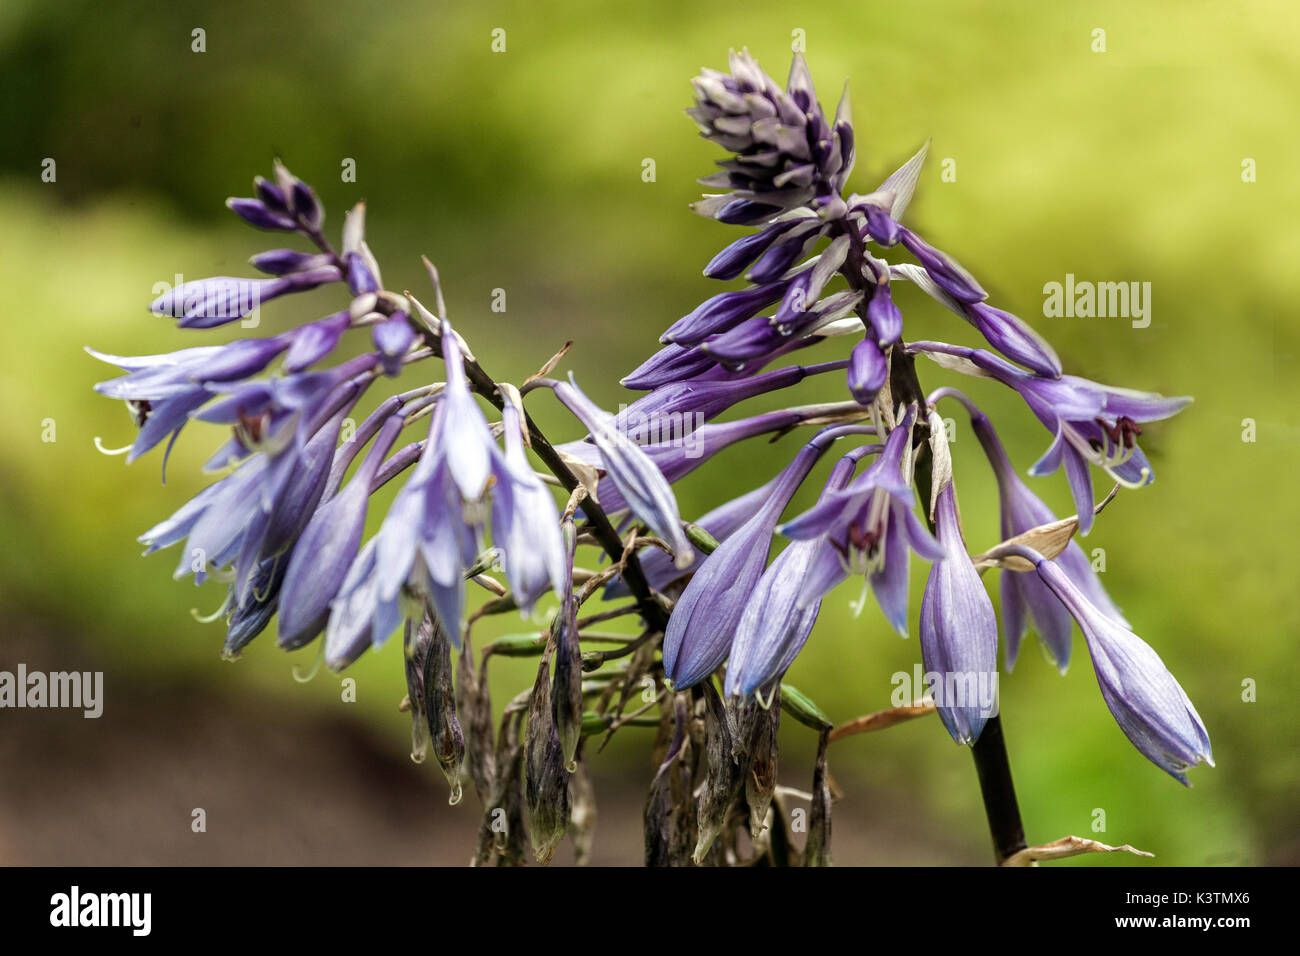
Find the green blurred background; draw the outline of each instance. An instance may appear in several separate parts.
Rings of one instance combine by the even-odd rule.
[[[478,813],[475,798],[449,809],[436,767],[409,764],[400,649],[393,643],[354,666],[358,702],[343,704],[337,675],[296,683],[290,668],[310,669],[315,652],[279,653],[268,632],[233,667],[218,660],[221,631],[188,615],[216,608],[220,591],[171,582],[172,555],[141,561],[134,537],[202,487],[197,467],[220,438],[193,428],[181,439],[161,488],[157,452],[128,469],[91,446],[129,442],[127,415],[89,388],[111,373],[80,349],[149,354],[231,334],[180,332],[144,311],[154,283],[245,271],[245,257],[279,242],[248,230],[221,206],[279,157],[320,192],[335,231],[350,203],[367,199],[370,240],[391,288],[426,288],[418,255],[439,263],[452,316],[494,376],[519,381],[570,338],[568,369],[607,408],[627,399],[616,380],[651,352],[662,329],[720,287],[699,270],[738,230],[694,217],[686,208],[718,155],[683,115],[692,74],[743,44],[781,81],[799,35],[828,110],[850,77],[859,147],[851,188],[865,193],[929,137],[934,139],[909,222],[976,272],[996,303],[1029,319],[1054,342],[1070,371],[1115,384],[1197,397],[1188,412],[1145,433],[1157,484],[1119,497],[1083,545],[1105,550],[1107,588],[1184,685],[1209,727],[1218,767],[1194,770],[1188,791],[1143,760],[1107,714],[1080,640],[1065,678],[1029,647],[1002,686],[1004,718],[1026,829],[1036,843],[1073,833],[1146,848],[1164,865],[1296,862],[1296,528],[1298,276],[1297,14],[1290,3],[824,2],[796,12],[787,4],[389,3],[7,3],[0,7],[0,272],[8,307],[0,332],[0,399],[9,427],[0,452],[0,593],[5,619],[0,665],[105,670],[106,716],[95,722],[56,712],[0,711],[0,862],[464,862]],[[931,718],[834,744],[835,845],[840,863],[984,863],[990,852],[971,761]],[[892,636],[874,604],[852,617],[853,583],[836,592],[789,678],[839,721],[889,705],[890,676],[919,660],[918,643]],[[597,860],[639,863],[640,801],[650,774],[647,731],[628,728],[592,763],[601,810]],[[1042,318],[1042,286],[1065,277],[1151,282],[1154,321]],[[793,452],[794,438],[731,449],[678,488],[689,517],[768,478]],[[980,451],[958,414],[956,469],[971,548],[995,541],[997,499]],[[970,382],[1022,469],[1040,455],[1048,437],[1012,395]],[[965,324],[905,288],[906,335],[976,344]],[[332,289],[266,308],[263,334],[339,308]],[[782,783],[806,790],[813,734],[787,721]],[[496,703],[531,681],[532,662],[494,664]],[[799,401],[841,400],[843,385],[829,377],[800,386]],[[544,394],[531,405],[555,438],[575,435]],[[1060,474],[1033,486],[1062,515],[1073,511]],[[810,362],[843,354],[843,339],[799,355]],[[1088,857],[1062,865],[1125,865],[1134,858]],[[928,388],[956,379],[922,362]],[[193,807],[208,809],[208,832],[191,832]],[[478,637],[522,629],[515,619],[483,628]],[[356,183],[340,181],[344,159],[356,160]],[[497,288],[508,292],[506,313],[489,309]],[[506,52],[491,51],[493,29],[506,30]],[[57,161],[57,181],[41,181],[44,159]],[[191,52],[194,29],[205,30],[206,53]],[[1243,182],[1243,160],[1254,160],[1258,181]],[[924,575],[914,567],[914,613]]]

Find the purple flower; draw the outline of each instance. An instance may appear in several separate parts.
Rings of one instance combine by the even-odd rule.
[[[896,342],[901,338],[903,323],[901,312],[893,300],[888,278],[888,270],[882,270],[883,274],[879,276],[867,308],[867,317],[875,333],[876,341],[882,348]]]
[[[292,343],[284,358],[283,367],[288,372],[300,371],[316,363],[332,352],[351,323],[351,317],[349,311],[343,311],[300,327],[294,331]]]
[[[506,453],[494,459],[494,470],[497,480],[493,490],[492,527],[494,542],[503,553],[503,562],[515,602],[524,613],[530,613],[539,597],[552,588],[561,596],[568,565],[564,541],[552,492],[536,475],[529,464],[524,449],[519,412],[508,396],[502,414]]]
[[[977,303],[987,299],[987,294],[972,275],[953,257],[931,246],[910,230],[903,228],[898,239],[918,260],[932,279],[946,292],[959,302],[968,303]]]
[[[339,269],[331,265],[274,278],[256,279],[221,276],[187,282],[161,295],[150,304],[149,310],[155,314],[176,318],[181,328],[212,328],[247,318],[264,303],[282,295],[305,291],[342,278]]]
[[[754,282],[767,282],[780,276],[822,236],[827,227],[819,218],[804,210],[796,210],[787,218],[782,218],[755,233],[733,242],[716,255],[704,269],[705,277],[723,280],[735,279],[753,264],[754,268],[747,277]]]
[[[836,436],[865,431],[852,425],[826,429],[799,450],[792,462],[778,476],[768,498],[750,520],[728,538],[702,563],[675,604],[664,639],[663,654],[665,673],[677,689],[688,687],[708,677],[726,658],[737,626],[763,571],[777,520],[806,476]]]
[[[788,324],[779,327],[767,318],[760,316],[743,321],[730,330],[705,341],[698,347],[721,363],[737,369],[758,359],[766,359],[789,344],[792,336],[812,336],[830,324],[853,313],[862,298],[862,292],[846,290],[834,293],[818,301],[805,311],[790,315]]]
[[[1034,563],[1039,577],[1061,601],[1081,626],[1103,697],[1121,729],[1140,752],[1184,785],[1188,784],[1185,771],[1203,761],[1213,767],[1209,736],[1191,701],[1155,651],[1127,628],[1104,613],[1086,597],[1063,568],[1026,547],[1013,547],[1013,552]]]
[[[772,479],[760,486],[709,511],[693,523],[706,530],[716,541],[723,542],[747,522],[771,495],[776,479]],[[650,587],[662,592],[686,573],[674,564],[672,558],[658,548],[648,547],[638,553],[641,569]],[[620,575],[605,588],[603,595],[606,600],[626,596],[632,593]],[[696,547],[695,556],[697,562],[703,561],[707,555]]]
[[[380,353],[385,373],[390,376],[396,376],[401,370],[402,360],[419,337],[406,312],[398,311],[372,328],[372,340],[376,350]]]
[[[914,283],[917,287],[975,327],[990,345],[1003,355],[1039,374],[1051,378],[1059,378],[1062,373],[1061,362],[1051,345],[1029,325],[1015,315],[993,307],[984,302],[972,303],[959,302],[940,287],[923,268],[911,264],[891,265],[891,273]]]
[[[290,443],[300,449],[321,424],[333,416],[340,401],[351,400],[356,388],[371,381],[371,372],[379,358],[372,354],[363,354],[327,370],[293,373],[264,380],[245,380],[229,384],[213,383],[209,386],[223,397],[190,414],[192,418],[211,423],[232,425],[235,437],[215,455],[209,466],[217,469],[257,451],[276,451]]]
[[[345,489],[321,505],[306,525],[289,561],[280,595],[278,644],[285,648],[299,648],[314,639],[325,627],[333,600],[339,592],[361,544],[372,481],[381,463],[404,424],[401,416],[392,416],[384,423],[366,457]]]
[[[780,281],[743,290],[721,293],[710,298],[670,327],[660,339],[666,344],[674,342],[683,346],[697,345],[711,335],[726,331],[741,321],[754,315],[768,306],[782,299],[790,285],[790,281]]]
[[[948,554],[933,564],[923,598],[920,616],[920,641],[928,688],[943,724],[957,744],[971,744],[977,740],[988,718],[997,713],[997,625],[992,603],[967,552],[959,525],[954,489],[950,480],[939,492],[935,510],[935,524],[939,543]]]
[[[1149,462],[1136,443],[1141,423],[1172,417],[1193,400],[1187,397],[1167,398],[1157,394],[1107,386],[1068,374],[1054,380],[1029,373],[986,351],[930,342],[913,342],[908,349],[923,352],[945,365],[945,355],[968,363],[1016,390],[1042,424],[1055,436],[1046,454],[1028,470],[1031,475],[1048,475],[1064,464],[1078,513],[1080,534],[1087,534],[1093,525],[1094,495],[1089,464],[1102,468],[1117,482],[1127,487],[1142,487],[1155,479]],[[970,366],[959,363],[955,367],[967,372]]]
[[[780,533],[795,540],[826,539],[837,561],[821,560],[814,564],[803,581],[801,607],[819,600],[844,578],[846,571],[865,576],[887,620],[903,636],[907,636],[907,609],[909,570],[908,547],[928,560],[941,560],[945,553],[912,511],[916,499],[902,467],[902,457],[910,445],[914,410],[909,410],[903,421],[891,431],[877,461],[840,491],[828,490],[811,509],[780,527]]]
[[[839,557],[824,535],[793,542],[782,550],[762,574],[741,616],[730,648],[724,691],[726,697],[746,697],[783,675],[807,641],[820,610],[821,597],[805,601],[804,582],[814,567],[829,566],[829,575],[845,576]],[[822,499],[843,489],[861,458],[879,446],[867,445],[855,449],[835,464],[822,493]]]
[[[874,340],[867,338],[859,342],[852,351],[847,374],[848,389],[856,401],[865,406],[870,406],[873,402],[888,378],[889,370],[888,360]]]
[[[721,163],[725,171],[702,180],[703,184],[730,190],[697,203],[696,211],[727,223],[755,223],[810,202],[820,208],[840,202],[839,195],[854,160],[854,141],[846,96],[832,126],[817,101],[810,74],[801,54],[795,56],[785,92],[764,72],[746,51],[730,54],[731,75],[708,69],[693,80],[698,105],[687,111],[705,136],[735,156]]]
[[[660,387],[620,410],[614,420],[619,431],[638,444],[654,443],[683,438],[700,424],[711,420],[737,403],[762,394],[792,386],[809,376],[846,368],[846,361],[834,361],[811,366],[790,366],[746,378],[705,380],[693,379],[670,383]]]
[[[159,355],[130,357],[109,355],[86,348],[87,352],[96,358],[117,365],[130,374],[94,385],[99,394],[125,401],[139,432],[129,449],[126,460],[128,465],[168,437],[173,443],[192,413],[210,399],[212,394],[209,388],[192,380],[189,371],[192,367],[219,354],[222,347],[200,347]]]
[[[398,494],[377,536],[374,560],[376,622],[391,620],[391,609],[403,588],[432,602],[442,626],[459,647],[465,572],[478,556],[487,509],[483,500],[498,452],[482,411],[470,393],[463,367],[463,358],[450,322],[443,320],[441,334],[447,381],[431,416],[429,438],[409,480]],[[389,636],[376,625],[372,633],[376,644]],[[353,582],[358,585],[366,578],[358,571]]]
[[[650,459],[670,484],[689,474],[728,446],[758,435],[778,432],[829,413],[845,411],[844,405],[811,405],[779,410],[729,422],[708,424],[698,427],[683,440],[672,440],[638,447],[638,451]],[[586,441],[575,441],[556,446],[557,450],[593,467],[609,472],[601,446]],[[607,513],[616,513],[628,507],[629,503],[611,476],[609,481],[601,479],[598,489],[599,502]]]
[[[331,265],[335,262],[330,255],[323,253],[307,253],[292,249],[283,248],[270,250],[251,257],[249,261],[259,271],[271,276],[282,276],[294,273],[309,271]]]
[[[1002,627],[1005,667],[1009,671],[1013,668],[1030,618],[1049,655],[1063,674],[1071,657],[1072,619],[1067,609],[1036,576],[1003,571],[1000,578]],[[973,430],[984,450],[998,482],[1001,520],[1000,531],[1004,540],[1058,520],[1049,507],[1030,490],[1016,472],[989,420],[964,394],[945,387],[929,396],[932,403],[945,396],[959,400],[969,412]],[[1072,540],[1055,561],[1090,602],[1117,623],[1127,626],[1122,614],[1110,599],[1080,546]]]
[[[623,503],[673,550],[678,568],[690,566],[694,553],[682,530],[677,504],[667,478],[645,452],[619,430],[615,418],[595,405],[572,383],[557,382],[553,385],[556,396],[588,429],[599,455],[600,464]],[[620,510],[610,505],[602,490],[601,503],[610,511]]]

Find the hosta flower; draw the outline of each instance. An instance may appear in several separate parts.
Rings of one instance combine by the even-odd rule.
[[[378,357],[372,354],[363,354],[326,370],[297,372],[261,380],[245,380],[229,383],[213,383],[208,386],[218,394],[214,401],[191,413],[192,418],[209,423],[230,425],[234,436],[215,453],[205,466],[206,470],[218,470],[257,452],[275,452],[292,445],[295,455],[320,425],[333,416],[344,401],[354,401],[358,391],[370,383]]]
[[[1065,606],[1078,623],[1087,643],[1103,698],[1125,735],[1147,758],[1186,786],[1186,770],[1203,762],[1213,767],[1210,739],[1202,721],[1185,692],[1166,667],[1157,653],[1128,628],[1107,615],[1089,600],[1062,567],[1025,546],[1012,546],[1008,551],[1034,563],[1038,577]]]
[[[539,597],[552,588],[561,596],[569,565],[553,494],[530,467],[524,449],[520,416],[514,403],[508,397],[502,412],[505,454],[494,459],[494,473],[497,479],[493,489],[492,524],[494,543],[502,552],[505,569],[516,603],[524,613],[530,613]]]
[[[639,447],[619,430],[615,418],[595,405],[572,383],[554,384],[555,395],[589,429],[600,463],[622,502],[672,549],[678,567],[688,567],[693,559],[693,552],[682,530],[676,501],[666,476]],[[601,503],[610,511],[619,510],[606,500]]]
[[[849,573],[864,574],[886,618],[900,635],[907,636],[907,607],[909,572],[909,548],[930,561],[943,559],[945,551],[926,530],[913,511],[916,497],[902,468],[902,458],[910,443],[915,410],[909,410],[900,424],[890,434],[876,462],[841,490],[828,490],[812,509],[779,527],[782,534],[795,540],[825,539],[836,558],[833,562],[827,555],[812,565],[803,581],[799,603],[802,608],[819,600]]]
[[[668,482],[674,483],[689,474],[724,449],[743,440],[764,434],[775,433],[828,414],[846,411],[843,405],[811,405],[784,409],[723,423],[705,424],[689,434],[685,440],[675,439],[639,446],[638,450],[650,460]],[[557,446],[558,450],[588,465],[608,472],[603,451],[599,445],[583,440]],[[613,478],[609,475],[609,480],[601,479],[598,486],[598,495],[601,506],[609,513],[616,513],[630,506]]]
[[[861,320],[836,306],[838,316],[825,323],[818,321],[814,330],[805,334],[784,336],[769,323],[762,320],[752,326],[765,351],[753,358],[736,361],[721,358],[705,349],[704,345],[721,340],[722,334],[711,335],[700,344],[688,347],[673,343],[667,344],[619,382],[627,388],[638,390],[650,390],[681,381],[703,381],[734,380],[754,375],[776,359],[795,351],[815,345],[828,337],[862,331]]]
[[[435,404],[425,448],[406,485],[400,490],[379,532],[374,553],[377,613],[390,620],[390,610],[403,588],[432,602],[441,624],[458,647],[464,596],[464,572],[473,565],[479,552],[487,511],[484,500],[497,450],[484,416],[469,390],[463,367],[463,358],[450,322],[442,321],[442,352],[446,368],[446,386]],[[375,631],[374,638],[378,642],[388,636]]]
[[[126,463],[132,462],[167,438],[174,440],[188,422],[191,414],[213,396],[208,387],[190,379],[189,367],[212,357],[220,351],[220,347],[201,347],[160,355],[129,357],[109,355],[86,349],[93,357],[120,366],[128,375],[96,384],[95,390],[101,394],[124,401],[139,432],[127,453]]]
[[[346,487],[317,509],[303,531],[288,565],[281,589],[279,621],[279,645],[297,649],[312,640],[324,629],[330,610],[330,604],[338,593],[360,547],[373,480],[381,463],[404,424],[400,416],[392,416],[384,423],[365,458]]]
[[[1114,480],[1127,487],[1141,487],[1155,480],[1151,466],[1135,439],[1142,433],[1139,424],[1171,417],[1192,402],[1188,397],[1167,398],[1161,395],[1102,385],[1070,374],[1054,379],[1031,374],[987,351],[933,342],[912,342],[909,348],[963,371],[977,370],[1016,390],[1036,417],[1055,436],[1047,452],[1029,469],[1032,475],[1049,475],[1063,464],[1078,511],[1080,534],[1087,534],[1093,523],[1094,497],[1090,464],[1104,469]]]
[[[967,552],[959,525],[953,484],[949,481],[938,494],[934,518],[939,543],[947,556],[933,564],[923,597],[920,615],[920,641],[928,688],[944,727],[958,744],[972,744],[978,739],[988,719],[997,712],[997,625],[992,603]]]
[[[838,556],[824,535],[795,541],[782,550],[762,574],[743,612],[730,648],[724,691],[726,697],[747,697],[783,674],[807,641],[820,610],[821,598],[805,600],[804,582],[814,567],[829,565],[829,575],[846,576]],[[822,499],[843,489],[860,459],[878,446],[866,445],[855,449],[840,459],[833,468],[822,493]]]
[[[770,497],[776,478],[711,510],[694,522],[719,542],[726,540],[748,521]],[[670,557],[658,548],[648,547],[639,552],[638,559],[645,579],[653,589],[663,591],[691,570],[678,568]],[[628,595],[630,591],[620,575],[605,588],[604,596],[607,600]],[[707,556],[699,548],[695,548],[695,562],[703,561]]]
[[[1021,642],[1031,620],[1051,658],[1063,673],[1069,664],[1073,623],[1069,612],[1043,582],[1035,576],[1003,571],[1000,578],[1002,630],[1005,666],[1009,672],[1016,662]],[[967,397],[953,389],[941,389],[929,396],[931,402],[946,396],[959,399],[969,412],[973,431],[984,450],[997,480],[1000,504],[1000,533],[1004,540],[1058,520],[1049,507],[1028,488],[1013,467],[990,421]],[[1054,559],[1059,567],[1096,607],[1117,623],[1128,626],[1121,613],[1108,596],[1082,548],[1071,540],[1063,552]]]
[[[753,362],[768,360],[781,349],[787,347],[795,336],[802,338],[815,336],[837,321],[853,313],[862,298],[862,293],[845,289],[817,301],[805,310],[789,313],[783,325],[778,325],[771,319],[760,316],[743,321],[728,331],[711,337],[698,347],[726,367],[740,369]]]
[[[248,318],[264,303],[284,295],[313,289],[323,284],[341,280],[342,274],[337,267],[331,265],[268,279],[255,279],[221,276],[187,282],[157,297],[148,308],[156,315],[176,318],[180,327],[200,329],[212,328]]]
[[[833,361],[810,366],[789,366],[746,378],[731,380],[708,380],[692,379],[670,383],[658,388],[622,409],[615,417],[616,428],[637,444],[683,438],[700,423],[708,422],[741,401],[794,385],[807,377],[845,368],[848,363],[844,361]]]
[[[778,475],[768,499],[748,521],[728,538],[703,562],[677,601],[663,640],[664,672],[678,690],[707,678],[726,658],[738,624],[766,564],[767,553],[780,515],[815,463],[837,436],[863,432],[861,427],[843,426],[826,429],[799,450],[790,464]]]

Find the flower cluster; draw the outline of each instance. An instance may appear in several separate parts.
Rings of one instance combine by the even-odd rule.
[[[701,519],[723,542],[685,585],[665,637],[664,670],[679,689],[702,681],[729,658],[725,692],[742,698],[775,684],[807,637],[823,596],[847,575],[861,575],[893,628],[906,636],[909,550],[933,564],[919,615],[922,655],[939,714],[955,741],[974,743],[997,703],[973,688],[996,687],[998,629],[994,610],[963,538],[945,438],[930,422],[932,403],[951,393],[965,403],[999,481],[1004,538],[1017,538],[1057,520],[1015,473],[986,417],[964,396],[944,389],[925,399],[912,370],[913,355],[1013,388],[1052,435],[1052,445],[1029,474],[1045,475],[1064,465],[1084,535],[1094,522],[1093,465],[1127,488],[1150,484],[1153,469],[1137,443],[1139,424],[1172,416],[1190,401],[1116,388],[1066,374],[1051,346],[1020,318],[991,305],[980,282],[952,256],[927,242],[903,221],[924,159],[925,148],[867,195],[841,195],[852,162],[854,136],[845,96],[833,123],[827,123],[799,55],[783,92],[746,53],[732,54],[730,74],[707,70],[694,81],[698,105],[688,111],[706,137],[728,152],[720,173],[700,181],[729,191],[705,197],[695,211],[725,223],[759,227],[720,251],[704,274],[725,281],[745,275],[747,287],[714,295],[665,331],[664,349],[623,380],[627,386],[652,389],[641,404],[670,393],[674,407],[703,407],[723,386],[735,394],[793,369],[757,374],[774,359],[837,334],[860,334],[844,366],[847,393],[874,427],[877,442],[837,465],[814,508],[778,526],[778,519],[820,447],[815,439],[769,487],[743,523],[719,521],[716,513]],[[1015,560],[1002,565],[1002,613],[1007,667],[1012,666],[1030,620],[1063,671],[1069,662],[1072,617],[1088,636],[1128,628],[1075,543],[1041,557],[1087,601],[1073,600]],[[1181,778],[1153,742],[1175,732],[1187,765],[1209,758],[1208,746],[1186,735],[1182,710],[1156,705],[1164,696],[1124,696],[1124,686],[1173,680],[1153,655],[1109,655],[1089,636],[1104,697],[1130,739],[1152,760]],[[989,348],[971,348],[939,342],[903,342],[903,316],[890,294],[892,281],[909,281],[978,330]],[[932,535],[915,514],[913,486],[928,434]],[[767,564],[775,529],[794,542]],[[857,478],[848,462],[873,460]],[[898,247],[915,261],[889,262]],[[739,500],[721,513],[729,518],[741,510]]]
[[[792,850],[777,837],[776,728],[782,710],[821,733],[807,862],[828,861],[830,796],[825,774],[830,722],[783,677],[809,640],[826,596],[851,577],[873,595],[890,630],[908,636],[911,555],[930,563],[917,626],[929,697],[953,740],[974,745],[996,717],[999,629],[1008,672],[1031,625],[1063,673],[1070,662],[1073,622],[1079,623],[1107,706],[1136,748],[1176,778],[1211,755],[1205,727],[1158,655],[1134,634],[1071,536],[1091,530],[1096,512],[1092,467],[1129,489],[1150,484],[1153,469],[1137,443],[1141,424],[1173,416],[1190,401],[1098,384],[1066,373],[1052,347],[1025,322],[992,304],[972,273],[903,223],[926,153],[925,147],[868,194],[845,194],[856,143],[847,94],[829,121],[799,55],[783,90],[744,51],[696,78],[692,119],[727,155],[695,211],[726,224],[754,227],[708,262],[705,276],[746,285],[716,293],[664,331],[660,350],[622,380],[645,395],[613,415],[569,381],[547,378],[559,355],[519,386],[492,380],[448,320],[436,270],[427,262],[434,305],[388,290],[365,238],[365,205],[348,212],[337,251],[324,234],[324,210],[313,190],[282,166],[229,208],[254,227],[305,239],[308,249],[274,248],[250,260],[266,278],[217,277],[181,284],[149,306],[184,329],[209,330],[250,318],[267,301],[328,286],[345,291],[344,307],[283,333],[134,358],[91,353],[125,372],[95,388],[126,403],[138,435],[123,451],[130,461],[166,442],[163,461],[191,419],[230,429],[205,466],[217,479],[141,537],[148,553],[184,543],[175,576],[224,584],[225,656],[235,657],[276,618],[280,647],[319,645],[328,667],[344,668],[403,628],[415,758],[432,749],[457,801],[467,779],[485,806],[476,862],[519,862],[525,833],[544,862],[568,829],[589,850],[590,789],[582,762],[583,738],[639,722],[664,727],[667,745],[645,809],[648,862],[738,862],[744,825],[754,852],[789,861]],[[916,356],[1014,390],[1052,437],[1030,475],[1047,475],[1063,465],[1079,514],[1061,522],[1018,476],[989,420],[966,394],[946,387],[926,395],[915,372]],[[672,485],[732,445],[798,430],[808,435],[782,469],[688,524],[681,520]],[[946,399],[962,404],[998,481],[1003,543],[972,557],[964,536],[947,437],[935,406]],[[988,348],[906,339],[891,284],[908,281],[973,327]],[[480,617],[510,611],[535,614],[550,593],[558,599],[541,634],[500,638],[474,659],[468,633]],[[486,674],[492,656],[541,656],[536,682],[494,719]],[[575,439],[552,446],[524,411],[525,396],[548,389],[579,427]],[[801,402],[719,422],[745,401],[840,378],[837,401]],[[847,354],[814,364],[771,366],[782,356],[848,335]],[[831,446],[842,448],[810,509],[785,514]],[[416,383],[359,411],[378,381],[414,378]],[[639,637],[600,632],[594,625],[630,615],[642,621]],[[1000,568],[1001,628],[981,576]],[[400,484],[385,514],[372,514],[372,495],[391,481]],[[649,681],[656,693],[647,708],[624,713]],[[580,619],[578,610],[599,593],[611,608]],[[606,567],[583,567],[580,548],[596,548]],[[470,583],[488,598],[472,607]]]

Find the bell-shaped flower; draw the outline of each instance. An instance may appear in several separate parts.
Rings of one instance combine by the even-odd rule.
[[[1002,635],[1004,642],[1004,663],[1008,672],[1014,667],[1022,640],[1031,621],[1050,657],[1063,674],[1067,668],[1071,657],[1072,619],[1067,609],[1036,576],[1004,570],[1000,577]],[[1016,472],[990,421],[969,398],[954,389],[943,388],[930,395],[931,403],[942,397],[952,397],[961,402],[969,413],[973,430],[987,457],[997,481],[1000,505],[1000,531],[1003,541],[1058,520],[1056,515],[1025,483]],[[1071,541],[1054,560],[1095,607],[1120,624],[1128,626],[1118,607],[1111,601],[1086,555],[1077,542]]]
[[[987,351],[934,342],[912,342],[908,350],[923,352],[940,363],[965,372],[990,376],[1017,391],[1033,413],[1054,437],[1048,451],[1030,468],[1030,475],[1047,475],[1064,465],[1079,517],[1080,534],[1087,534],[1093,525],[1094,507],[1093,482],[1089,465],[1098,466],[1125,487],[1142,487],[1154,480],[1152,467],[1135,440],[1142,433],[1139,424],[1171,417],[1193,401],[1187,397],[1172,397],[1103,385],[1071,374],[1052,379],[1030,373]]]
[[[678,567],[688,567],[693,559],[693,552],[682,529],[676,500],[664,472],[635,443],[619,430],[615,418],[594,404],[572,383],[556,382],[553,386],[556,396],[590,432],[591,439],[599,453],[600,465],[614,486],[622,502],[672,549]],[[620,509],[609,505],[602,493],[601,502],[608,512]]]
[[[487,510],[483,499],[491,477],[493,457],[499,454],[482,411],[470,392],[463,366],[463,356],[450,323],[444,319],[441,325],[443,358],[446,366],[446,384],[432,412],[429,437],[406,485],[399,491],[379,531],[374,555],[377,615],[389,621],[389,610],[403,591],[432,602],[443,627],[459,647],[464,591],[464,571],[472,566],[479,551]],[[373,636],[376,644],[388,637],[376,625]]]
[[[938,541],[948,555],[933,564],[922,601],[920,617],[920,643],[928,688],[944,726],[958,744],[973,744],[979,737],[987,720],[997,714],[997,623],[991,601],[966,550],[958,519],[954,487],[949,479],[937,496],[934,518]]]
[[[700,566],[675,604],[663,641],[664,673],[677,689],[688,687],[708,677],[726,659],[736,629],[767,562],[767,556],[779,517],[817,460],[837,436],[865,431],[853,425],[826,429],[799,450],[792,462],[776,478],[769,497],[751,519],[721,544]]]
[[[902,467],[902,458],[909,448],[915,411],[910,408],[902,421],[890,433],[877,461],[841,490],[828,490],[814,507],[780,527],[780,533],[797,541],[825,537],[838,559],[838,565],[828,560],[818,561],[804,580],[800,606],[805,606],[824,597],[848,573],[864,575],[889,623],[903,636],[907,636],[907,610],[910,550],[931,561],[943,559],[945,552],[914,514],[915,496]]]
[[[280,595],[278,644],[286,648],[301,647],[316,637],[325,627],[332,602],[339,592],[360,548],[373,478],[404,424],[401,415],[394,415],[384,423],[362,463],[345,488],[318,508],[300,536],[289,561]]]
[[[1186,771],[1201,762],[1214,766],[1207,729],[1181,686],[1166,667],[1159,655],[1133,632],[1095,606],[1060,565],[1023,546],[1012,546],[1009,551],[1034,563],[1038,578],[1055,594],[1079,624],[1089,650],[1103,698],[1125,735],[1143,755],[1186,786]]]
[[[770,497],[776,478],[711,510],[694,522],[719,542],[725,541],[749,520]],[[690,570],[678,568],[669,555],[656,547],[648,547],[637,553],[644,577],[651,588],[662,592]],[[603,595],[606,600],[627,596],[632,593],[620,575],[605,588]],[[707,555],[696,546],[695,561],[702,562]]]
[[[566,552],[553,494],[530,467],[524,448],[519,410],[508,395],[502,412],[505,452],[494,459],[494,472],[497,479],[493,489],[492,524],[494,543],[502,553],[505,570],[515,602],[524,613],[530,613],[539,597],[550,589],[560,595],[566,573]]]
[[[804,601],[804,581],[814,567],[827,564],[826,576],[843,578],[847,575],[834,549],[824,535],[795,541],[782,550],[762,574],[742,614],[730,649],[723,696],[745,698],[782,676],[807,641],[820,610],[821,598]],[[822,499],[843,489],[861,458],[877,446],[868,445],[859,447],[840,459],[833,468],[822,493]]]

